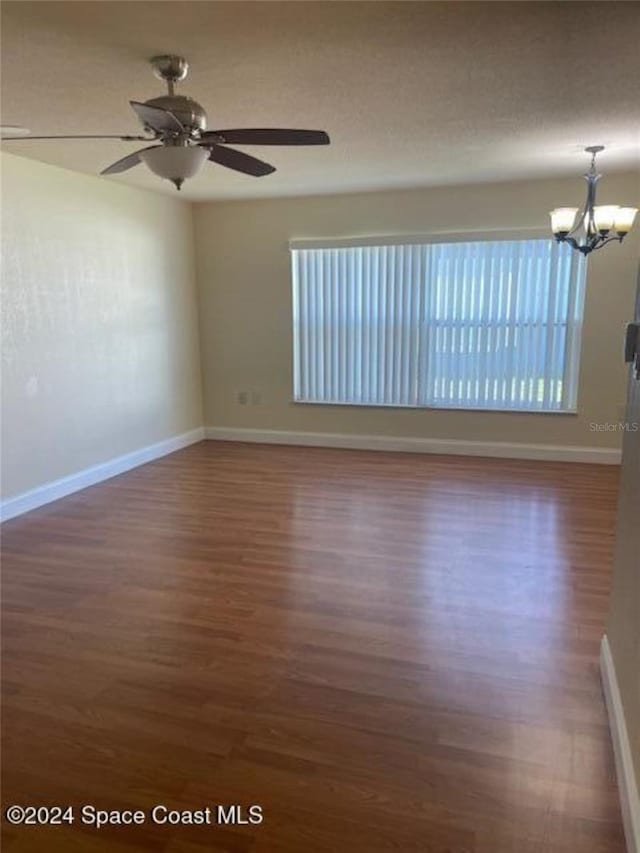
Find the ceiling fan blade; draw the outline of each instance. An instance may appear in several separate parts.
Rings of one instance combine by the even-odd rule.
[[[210,144],[203,147],[209,148],[210,152],[209,159],[214,162],[231,169],[256,177],[262,176],[275,172],[275,167],[269,164],[243,152],[230,148]]]
[[[169,111],[162,108],[130,100],[130,104],[145,127],[158,132],[175,132],[184,133],[185,129],[181,123],[174,114]]]
[[[148,136],[126,135],[103,135],[105,134],[95,135],[67,135],[39,136],[25,135],[20,137],[16,136],[8,136],[4,137],[0,136],[0,141],[16,141],[45,140],[53,140],[62,139],[66,140],[85,139],[116,139],[124,141],[152,141]]]
[[[331,142],[326,132],[319,130],[282,129],[254,128],[246,129],[228,129],[205,132],[201,134],[201,138],[205,140],[210,137],[217,142],[235,144],[278,145],[323,145]]]
[[[101,175],[113,174],[123,172],[135,166],[141,162],[140,154],[145,151],[162,146],[155,145],[144,148],[132,153],[117,161],[101,171]]]

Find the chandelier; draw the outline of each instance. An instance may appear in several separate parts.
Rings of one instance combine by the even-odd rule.
[[[587,182],[587,194],[584,208],[575,221],[580,208],[557,208],[550,212],[552,231],[557,242],[567,242],[571,247],[585,255],[613,241],[621,242],[632,227],[637,212],[636,208],[613,205],[596,205],[596,185],[601,176],[596,171],[595,160],[598,153],[604,150],[604,145],[586,147],[585,151],[591,155],[590,169],[584,176]]]

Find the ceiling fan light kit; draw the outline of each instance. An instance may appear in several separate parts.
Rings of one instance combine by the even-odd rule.
[[[150,61],[155,76],[167,83],[168,94],[143,102],[129,101],[148,136],[111,135],[28,136],[9,132],[1,134],[6,139],[118,139],[124,141],[138,140],[154,144],[126,156],[102,170],[101,175],[121,173],[143,162],[153,173],[172,182],[179,191],[185,180],[196,175],[207,160],[233,170],[256,177],[264,176],[275,171],[275,167],[244,152],[228,147],[228,143],[244,145],[326,145],[331,141],[325,131],[272,128],[256,128],[207,131],[207,114],[203,107],[191,97],[175,94],[175,85],[187,76],[189,65],[183,57],[172,55],[154,56]]]
[[[570,246],[584,255],[588,254],[612,241],[622,241],[633,225],[637,212],[636,208],[613,205],[596,205],[596,187],[601,175],[596,172],[595,160],[598,153],[604,150],[604,145],[588,146],[585,151],[591,155],[590,170],[583,176],[587,182],[587,195],[584,207],[578,216],[579,208],[569,207],[557,208],[550,212],[552,231],[557,242],[567,242]]]
[[[162,178],[170,180],[179,190],[185,179],[195,176],[208,158],[209,153],[205,148],[198,146],[156,146],[144,150],[139,154],[142,160],[152,172]]]

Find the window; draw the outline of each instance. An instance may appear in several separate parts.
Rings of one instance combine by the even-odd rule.
[[[548,239],[511,240],[320,247],[292,244],[294,371],[294,400],[301,402],[370,405],[541,411],[572,411],[576,405],[584,282],[584,259],[567,246]]]

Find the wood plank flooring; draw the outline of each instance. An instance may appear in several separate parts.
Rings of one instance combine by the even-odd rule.
[[[598,673],[598,651],[607,609],[617,475],[613,467],[203,442],[7,523],[3,526],[3,804],[75,805],[74,825],[11,827],[3,820],[4,848],[11,853],[98,853],[126,851],[272,853],[623,853],[624,846],[609,738]],[[217,804],[262,805],[262,825],[153,825],[94,827],[80,823],[77,810],[85,803],[104,809],[200,809]]]

